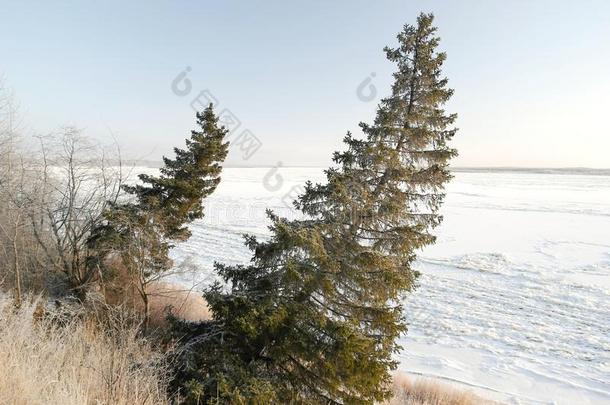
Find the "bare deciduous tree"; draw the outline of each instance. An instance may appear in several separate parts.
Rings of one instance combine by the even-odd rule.
[[[29,244],[31,235],[28,230],[26,199],[24,195],[28,193],[25,179],[29,173],[29,168],[23,155],[19,153],[19,145],[20,141],[18,133],[17,111],[12,94],[3,84],[0,79],[0,155],[2,159],[0,163],[0,260],[0,279],[4,282],[12,280],[17,304],[21,301],[24,270],[28,268],[33,256],[24,247]]]
[[[102,215],[108,205],[114,203],[120,195],[123,179],[120,152],[115,142],[111,147],[106,147],[85,137],[76,128],[64,128],[59,133],[38,138],[39,147],[26,146],[23,138],[17,128],[16,111],[12,95],[0,82],[0,177],[0,279],[6,287],[14,288],[16,300],[20,300],[24,282],[37,282],[42,289],[46,282],[60,274],[79,295],[95,280],[101,280],[98,270],[87,266],[86,259],[88,255],[87,242],[91,229],[98,225]]]
[[[74,128],[65,128],[59,136],[41,139],[41,174],[40,187],[42,191],[32,202],[30,217],[38,242],[42,247],[55,270],[64,274],[78,295],[85,292],[92,282],[100,279],[101,275],[97,269],[87,265],[86,260],[89,255],[87,241],[91,231],[99,224],[108,205],[116,202],[121,193],[121,188],[124,179],[120,162],[120,152],[116,144],[114,151],[109,152],[107,148],[83,136],[80,131]],[[51,240],[46,240],[40,236],[46,233],[52,235]],[[117,166],[113,166],[113,162],[119,162]]]

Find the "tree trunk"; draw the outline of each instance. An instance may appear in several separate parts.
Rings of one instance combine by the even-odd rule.
[[[16,287],[15,285],[15,295],[16,293],[15,300],[17,305],[20,305],[22,300],[21,279],[21,275],[19,259],[19,250],[17,245],[18,229],[18,224],[19,218],[18,216],[15,226],[15,230],[13,238],[13,248],[14,262],[13,264],[14,270]]]
[[[150,304],[148,295],[146,292],[142,292],[142,297],[144,305],[144,316],[143,327],[143,331],[145,334],[148,330],[150,322]]]

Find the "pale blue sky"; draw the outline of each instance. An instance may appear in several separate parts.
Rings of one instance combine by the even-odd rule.
[[[442,40],[441,48],[449,53],[445,71],[456,94],[447,109],[458,113],[460,130],[453,144],[461,151],[456,166],[609,167],[610,132],[605,119],[610,102],[610,1],[404,1],[248,1],[34,2],[28,1],[0,2],[0,73],[14,90],[21,106],[22,121],[28,132],[45,133],[67,124],[84,128],[89,135],[103,139],[111,128],[128,158],[158,159],[175,145],[182,145],[194,123],[190,103],[200,90],[209,89],[219,101],[219,108],[229,108],[242,122],[240,129],[249,129],[263,144],[248,160],[237,149],[232,150],[229,164],[242,165],[326,165],[347,130],[357,131],[359,121],[372,121],[377,100],[366,102],[356,97],[357,86],[372,73],[378,98],[388,93],[393,66],[385,60],[382,47],[395,44],[395,35],[405,23],[413,23],[419,11],[434,11]],[[193,90],[183,98],[171,92],[171,81],[188,65]]]

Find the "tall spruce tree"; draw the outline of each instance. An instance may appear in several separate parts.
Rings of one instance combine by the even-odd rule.
[[[194,402],[203,400],[227,403],[276,403],[343,404],[373,403],[389,397],[390,372],[397,366],[393,356],[399,349],[396,338],[407,329],[401,304],[402,296],[414,288],[417,272],[411,267],[417,250],[435,241],[430,231],[441,222],[438,209],[444,197],[443,186],[450,178],[447,161],[457,153],[446,144],[457,131],[452,127],[457,115],[444,112],[443,106],[453,94],[441,72],[445,54],[436,50],[439,43],[431,14],[420,14],[416,26],[406,25],[398,37],[399,47],[385,49],[388,59],[397,65],[391,95],[381,101],[374,124],[360,124],[365,137],[358,139],[349,134],[345,137],[346,151],[334,153],[336,167],[326,170],[326,184],[307,184],[304,194],[295,201],[295,207],[306,215],[307,219],[291,221],[269,212],[271,239],[263,242],[247,236],[247,245],[253,251],[252,264],[245,266],[228,266],[219,264],[215,267],[231,289],[218,284],[204,294],[213,312],[213,320],[196,326],[182,325],[178,332],[191,337],[182,353],[183,361],[177,376]]]
[[[186,139],[186,149],[174,148],[175,159],[164,157],[164,165],[160,170],[160,176],[139,175],[141,184],[123,187],[132,198],[128,201],[111,205],[105,214],[105,223],[93,231],[88,243],[95,253],[89,260],[89,265],[104,269],[107,276],[112,277],[112,269],[105,265],[110,256],[118,256],[122,265],[127,271],[132,283],[139,293],[144,303],[146,323],[148,319],[148,297],[146,288],[149,283],[163,276],[173,265],[169,257],[169,250],[174,242],[187,240],[191,233],[186,226],[194,220],[203,217],[203,200],[215,190],[220,181],[221,165],[228,152],[228,142],[223,141],[229,130],[218,124],[218,119],[214,113],[213,106],[209,105],[203,112],[196,114],[198,130],[191,131],[190,139]]]

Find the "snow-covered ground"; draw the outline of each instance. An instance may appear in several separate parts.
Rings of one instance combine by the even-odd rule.
[[[406,308],[411,330],[401,341],[404,348],[399,357],[401,371],[440,378],[466,385],[485,396],[513,404],[610,404],[610,176],[574,174],[546,174],[522,172],[458,172],[448,188],[448,196],[443,209],[445,221],[437,231],[438,243],[422,252],[416,267],[423,273],[418,290],[409,298]],[[267,235],[265,209],[270,208],[282,215],[291,215],[289,203],[306,180],[323,181],[322,168],[283,168],[276,172],[263,168],[225,169],[219,189],[206,203],[206,218],[192,225],[193,236],[189,241],[176,247],[173,253],[177,263],[188,259],[202,270],[194,278],[184,276],[179,281],[189,284],[195,279],[208,283],[213,262],[236,263],[249,261],[250,253],[242,243],[242,234]]]

